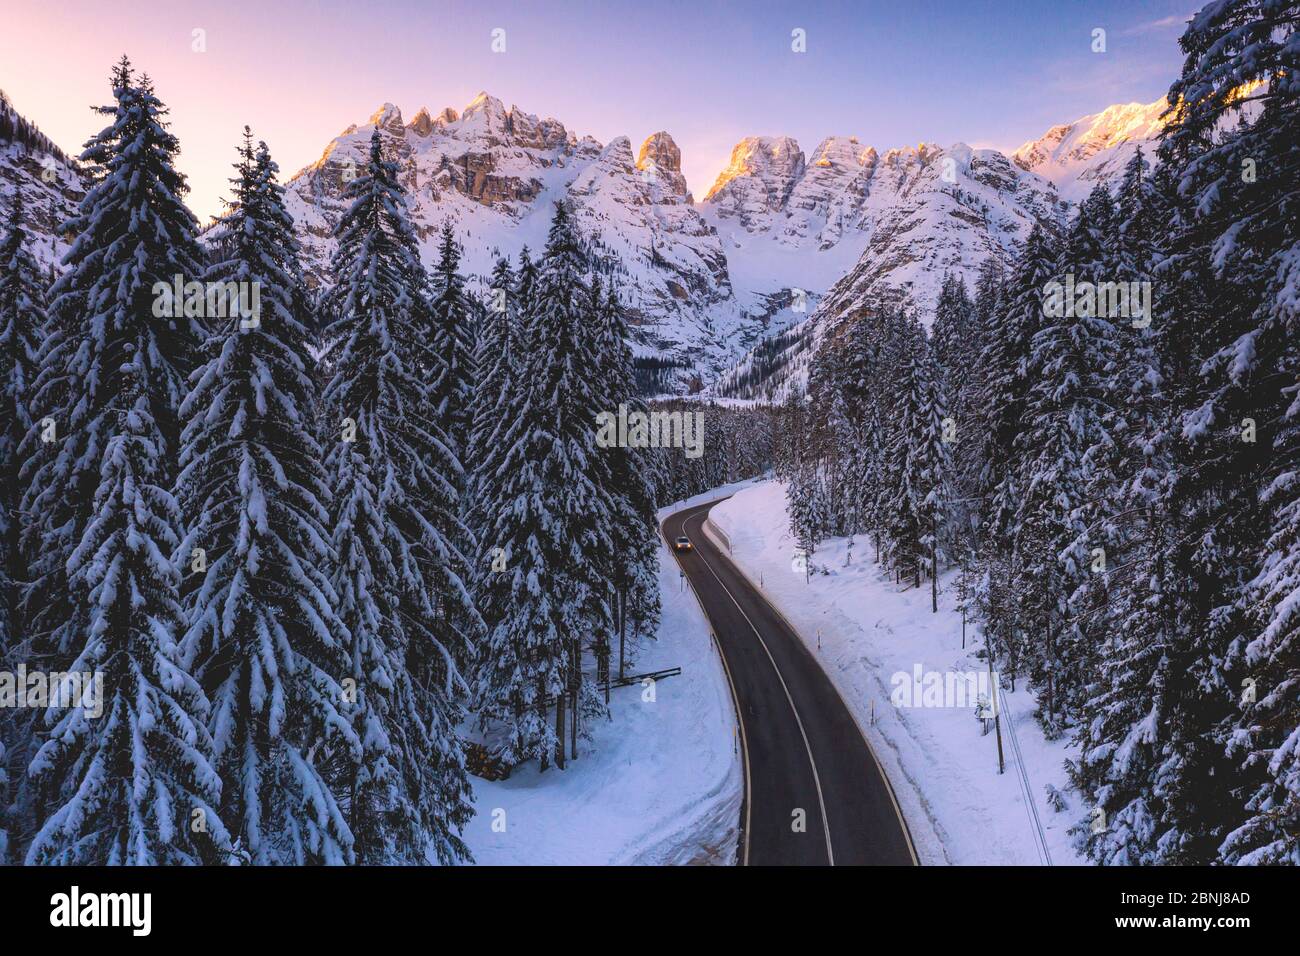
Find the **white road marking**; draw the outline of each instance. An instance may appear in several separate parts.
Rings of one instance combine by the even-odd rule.
[[[848,707],[835,685],[835,681],[830,679],[832,689],[839,697],[847,712],[853,721],[880,777],[884,784],[905,839],[908,850],[914,866],[921,865],[910,830],[903,815],[891,782],[883,767],[864,728],[853,709]],[[777,604],[767,601],[768,607],[782,620],[789,631],[796,636],[800,633]],[[741,566],[732,561],[732,568],[756,590],[758,586]],[[799,640],[797,644],[816,666],[820,667],[805,641]],[[701,530],[706,538],[711,537],[701,524]],[[705,512],[707,524],[709,512]],[[716,548],[718,542],[712,541]]]
[[[807,735],[795,704],[782,675],[769,649],[757,628],[733,595],[713,569],[705,557],[701,549],[695,548],[696,553],[723,590],[728,596],[754,632],[765,652],[781,684],[804,743],[812,772],[822,818],[829,865],[834,866],[834,858],[827,814],[816,764]],[[702,512],[696,516],[702,519],[707,518],[707,512]],[[682,527],[686,530],[686,520]]]
[[[734,682],[724,650],[714,628],[713,640],[724,668],[731,692],[733,704],[741,739],[742,758],[745,780],[745,820],[743,830],[743,849],[741,865],[748,866],[750,850],[752,805],[752,789],[750,773],[750,762],[746,730],[741,706]],[[699,595],[681,563],[681,560],[674,549],[674,556],[689,584],[706,621],[712,628],[712,623],[707,611]],[[661,530],[666,542],[667,536],[661,524]]]

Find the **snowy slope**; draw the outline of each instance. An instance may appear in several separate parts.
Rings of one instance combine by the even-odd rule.
[[[1012,154],[1012,161],[1022,169],[1036,173],[1053,183],[1062,197],[1073,202],[1081,202],[1099,181],[1111,185],[1120,177],[1126,164],[1140,146],[1153,162],[1157,141],[1165,124],[1161,119],[1168,102],[1163,98],[1148,104],[1135,103],[1113,105],[1098,113],[1083,117],[1072,123],[1055,126],[1038,139],[1027,142]]]
[[[737,185],[748,178],[772,177],[771,168],[753,164],[748,171],[731,171],[732,178],[713,189],[706,214],[716,217],[728,248],[736,247],[757,262],[780,262],[784,253],[805,267],[784,272],[770,265],[764,271],[792,282],[802,279],[827,290],[808,319],[808,332],[765,381],[752,385],[750,394],[776,401],[804,386],[811,355],[828,333],[876,301],[907,302],[927,324],[946,272],[963,276],[971,287],[981,266],[990,256],[1007,263],[1035,221],[1060,221],[1068,210],[1049,181],[1016,165],[1000,152],[955,144],[947,149],[928,144],[878,154],[850,138],[824,141],[812,162],[790,188],[783,211],[744,214],[735,196],[762,194],[755,186],[742,192]],[[752,352],[725,376],[720,387],[725,395],[732,382],[763,361]],[[771,341],[758,348],[771,351]]]
[[[793,547],[786,519],[784,485],[771,481],[743,490],[712,510],[711,517],[729,536],[734,559],[754,582],[761,580],[764,593],[786,616],[814,652],[869,736],[897,795],[924,863],[1035,865],[1045,862],[1038,832],[1054,865],[1081,863],[1065,830],[1085,814],[1078,805],[1078,795],[1068,791],[1063,762],[1072,752],[1066,742],[1047,742],[1032,715],[1034,699],[1021,682],[1014,694],[1005,687],[1002,725],[1007,773],[998,775],[995,735],[982,736],[972,707],[894,707],[891,701],[895,673],[977,673],[986,667],[975,655],[980,640],[973,627],[968,629],[967,649],[963,652],[961,616],[954,608],[955,583],[951,574],[942,577],[939,614],[931,613],[929,589],[900,589],[870,559],[870,543],[860,538],[846,567],[846,539],[831,539],[819,547],[810,563],[831,573],[813,573],[809,581],[792,567]],[[1056,813],[1044,797],[1048,783],[1065,793],[1069,809]]]
[[[31,251],[37,262],[46,267],[56,263],[68,249],[68,241],[59,232],[60,224],[74,214],[87,188],[83,176],[74,164],[32,124],[18,113],[0,90],[0,212],[6,221],[13,194],[20,191],[24,206],[24,214],[32,241]]]
[[[690,590],[680,591],[676,562],[662,545],[660,584],[664,609],[658,640],[637,649],[629,674],[680,666],[683,674],[658,681],[655,703],[644,702],[640,685],[613,690],[611,722],[598,725],[592,743],[580,743],[579,756],[564,772],[551,770],[539,775],[534,762],[519,768],[505,781],[472,780],[476,813],[464,835],[478,863],[492,865],[527,864],[731,864],[735,862],[743,787],[742,767],[735,746],[735,715],[726,679],[701,610]],[[506,832],[493,832],[494,810],[505,810]],[[711,500],[727,489],[718,489],[690,502]],[[660,513],[660,518],[684,505],[676,504]]]

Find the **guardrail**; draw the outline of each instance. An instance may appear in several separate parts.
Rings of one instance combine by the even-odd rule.
[[[637,684],[647,679],[654,681],[673,676],[679,676],[681,672],[681,666],[613,679],[608,682],[599,682],[596,689],[602,692],[608,687],[612,689]],[[548,695],[544,700],[546,706],[551,706],[555,701],[554,695]]]

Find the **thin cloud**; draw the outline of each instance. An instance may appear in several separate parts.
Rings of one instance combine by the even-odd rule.
[[[1135,36],[1166,29],[1172,27],[1183,27],[1191,20],[1194,14],[1186,14],[1184,15],[1172,15],[1134,26],[1121,32],[1121,36]]]

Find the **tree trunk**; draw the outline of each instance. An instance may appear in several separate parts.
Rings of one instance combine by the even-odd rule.
[[[937,613],[937,555],[932,545],[931,567],[932,589],[932,613]]]
[[[556,695],[555,750],[555,761],[557,768],[563,770],[565,766],[565,754],[566,734],[565,711],[567,696],[563,689]]]
[[[627,601],[626,593],[620,589],[619,596],[619,611],[618,615],[619,621],[619,649],[620,659],[619,676],[622,680],[625,675],[625,658],[624,654],[625,644]]]
[[[546,701],[545,682],[539,679],[537,690],[537,707],[540,726],[545,726],[546,716]],[[540,767],[540,771],[544,772],[549,766],[549,754],[548,749],[542,746],[539,761]]]
[[[570,759],[577,759],[577,738],[580,709],[579,704],[580,685],[582,674],[582,649],[581,638],[574,638],[572,642],[572,650],[571,657],[572,661],[570,682],[571,690],[570,744],[569,753]]]

